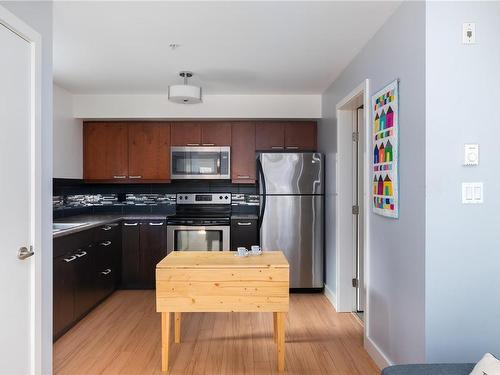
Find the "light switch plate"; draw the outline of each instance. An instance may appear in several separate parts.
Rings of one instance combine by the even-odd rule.
[[[482,204],[484,199],[483,194],[483,182],[463,182],[462,185],[462,204]]]
[[[475,23],[463,23],[463,31],[462,40],[463,44],[475,44],[476,42],[476,36]]]
[[[479,165],[479,144],[465,144],[464,147],[464,165],[467,166],[475,166]]]

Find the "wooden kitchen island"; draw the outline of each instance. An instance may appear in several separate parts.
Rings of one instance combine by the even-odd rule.
[[[285,366],[285,314],[289,308],[289,264],[281,251],[268,251],[259,256],[237,257],[234,252],[175,251],[171,253],[156,265],[156,310],[161,313],[162,347],[162,371],[168,371],[169,357],[170,313],[174,312],[174,342],[181,343],[181,313],[186,312],[272,312],[274,321],[274,337],[277,347],[277,363],[279,371],[283,371]]]

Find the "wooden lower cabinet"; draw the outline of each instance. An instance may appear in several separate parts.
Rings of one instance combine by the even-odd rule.
[[[108,225],[103,228],[96,228],[68,235],[54,239],[53,284],[53,339],[57,339],[81,319],[94,307],[116,289],[119,272],[119,268],[121,253],[121,244],[114,239],[122,240],[118,230],[108,232]]]
[[[122,278],[121,287],[127,289],[150,289],[154,288],[155,274],[155,266],[167,254],[166,245],[166,224],[165,220],[150,220],[146,221],[124,221],[122,231]]]

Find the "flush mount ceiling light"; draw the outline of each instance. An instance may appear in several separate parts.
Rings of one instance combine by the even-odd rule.
[[[201,87],[188,84],[188,79],[193,76],[193,73],[188,71],[182,71],[178,74],[183,78],[184,81],[182,85],[173,85],[168,87],[168,99],[173,102],[184,104],[192,104],[201,103],[202,99]]]

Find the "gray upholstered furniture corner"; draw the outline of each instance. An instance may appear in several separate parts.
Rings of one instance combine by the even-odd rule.
[[[386,368],[382,371],[381,375],[469,375],[473,368],[475,364],[430,364],[428,365],[401,365],[393,366]]]

